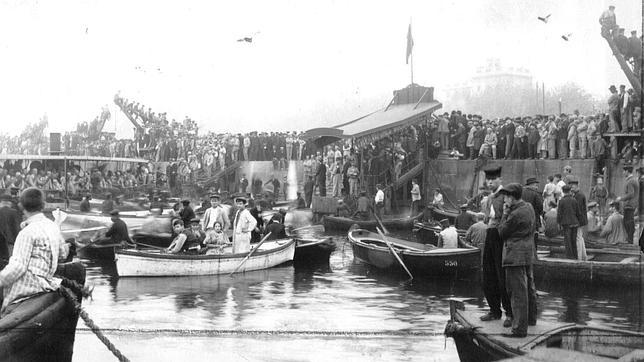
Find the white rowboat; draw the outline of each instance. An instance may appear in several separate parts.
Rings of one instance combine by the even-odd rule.
[[[128,250],[115,250],[116,267],[119,277],[138,276],[183,276],[228,274],[234,272],[248,253],[212,255],[169,254],[157,251]],[[267,269],[293,260],[296,244],[294,239],[284,239],[282,240],[273,240],[264,242],[241,267],[237,272]]]

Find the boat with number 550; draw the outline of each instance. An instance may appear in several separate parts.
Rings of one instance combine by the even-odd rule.
[[[450,275],[467,277],[471,271],[479,270],[481,260],[480,249],[474,247],[450,249],[438,248],[431,245],[413,242],[386,236],[387,242],[392,246],[391,250],[379,234],[360,229],[349,231],[348,238],[353,250],[354,258],[380,269],[403,270],[401,265],[392,252],[392,248],[414,276],[439,276]]]

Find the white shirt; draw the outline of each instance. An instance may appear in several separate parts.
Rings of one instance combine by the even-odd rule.
[[[384,192],[382,190],[378,190],[375,195],[375,199],[373,200],[377,203],[382,202],[384,202]]]
[[[411,192],[411,195],[412,201],[417,201],[421,200],[421,198],[420,189],[418,184],[413,184]]]
[[[449,227],[441,231],[439,234],[442,240],[442,248],[449,249],[454,249],[458,248],[458,233],[456,229],[452,224]]]

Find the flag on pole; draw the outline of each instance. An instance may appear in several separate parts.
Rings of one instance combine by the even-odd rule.
[[[412,53],[412,49],[414,44],[412,36],[411,27],[411,22],[409,25],[407,37],[407,41],[406,58],[406,64],[409,64],[409,57],[410,57]]]

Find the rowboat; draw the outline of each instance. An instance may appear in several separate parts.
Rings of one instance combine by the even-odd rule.
[[[644,285],[644,256],[637,251],[630,251],[610,249],[587,249],[588,261],[566,259],[564,251],[560,248],[552,248],[550,252],[539,252],[539,259],[533,264],[535,280],[547,280],[552,279],[579,282],[586,282],[612,284],[627,284]]]
[[[375,219],[371,220],[365,220],[343,217],[325,215],[323,219],[323,224],[326,231],[334,231],[347,232],[355,223],[360,229],[375,230],[379,225]],[[382,222],[385,227],[390,230],[409,230],[412,228],[415,218],[409,217],[402,218],[398,218],[382,219]]]
[[[387,237],[397,254],[413,275],[435,276],[440,275],[452,275],[465,276],[480,268],[480,248],[468,248],[446,249],[399,239]],[[348,232],[348,239],[352,247],[354,258],[380,269],[401,270],[401,266],[389,248],[379,235],[365,230],[358,229]]]
[[[450,210],[434,208],[430,208],[431,212],[431,216],[433,220],[438,221],[445,219],[449,220],[452,225],[453,223],[454,225],[456,217],[460,214],[458,210]]]
[[[331,237],[321,238],[305,238],[295,237],[296,245],[294,257],[294,262],[297,266],[316,265],[322,262],[328,262],[330,255],[336,248],[336,244]]]
[[[117,274],[122,277],[133,276],[180,276],[203,275],[214,275],[232,273],[249,254],[243,253],[232,254],[230,246],[224,250],[224,254],[218,255],[203,255],[169,254],[159,251],[124,249],[115,249]],[[282,240],[273,240],[264,242],[257,251],[253,253],[237,272],[265,269],[293,260],[295,251],[295,239],[284,239]]]
[[[84,213],[73,211],[68,211],[54,210],[52,213],[52,218],[56,221],[61,220],[61,224],[66,223],[70,225],[80,225],[80,228],[86,227],[105,226],[110,227],[112,224],[111,215],[90,212],[88,213]],[[128,215],[120,214],[119,218],[125,222],[129,231],[140,229],[144,222],[145,222],[148,217],[144,216]]]
[[[21,302],[11,311],[0,319],[0,360],[5,361],[71,361],[74,347],[75,332],[79,314],[72,302],[67,300],[58,290],[40,294]],[[80,263],[75,263],[76,275],[80,275],[83,280],[75,279],[80,285],[84,283],[85,270]],[[81,301],[79,296],[77,302]],[[76,293],[72,290],[72,295]]]
[[[605,360],[601,358],[617,359],[640,353],[644,346],[644,333],[606,328],[546,321],[538,321],[537,325],[529,327],[527,336],[523,338],[509,338],[502,334],[508,332],[509,328],[504,328],[499,320],[483,322],[479,318],[487,312],[483,310],[466,310],[463,301],[452,299],[450,303],[450,312],[451,318],[448,322],[445,331],[446,336],[453,338],[461,361],[493,361],[526,355],[532,351],[544,349],[553,349],[553,355],[562,355],[566,352],[574,353],[575,358],[570,360],[590,361]],[[553,362],[557,358],[550,358]]]
[[[414,222],[413,231],[416,235],[417,240],[422,243],[436,245],[438,239],[437,234],[442,230],[438,224],[430,222]],[[602,249],[606,248],[626,250],[637,250],[637,246],[632,244],[626,243],[611,244],[605,242],[605,239],[591,236],[584,241],[587,248],[598,249]],[[561,236],[550,238],[539,232],[537,246],[563,246],[563,237]],[[459,236],[465,237],[467,230],[457,229]]]

